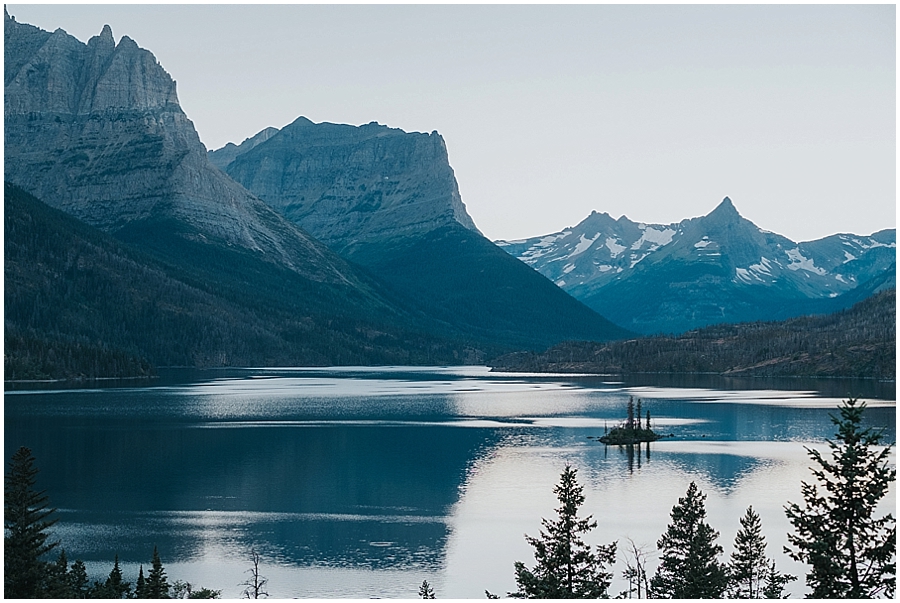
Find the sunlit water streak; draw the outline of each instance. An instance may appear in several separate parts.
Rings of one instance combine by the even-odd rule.
[[[801,575],[805,571],[781,553],[789,528],[782,505],[800,501],[800,481],[811,479],[805,445],[823,448],[834,429],[828,417],[840,400],[811,390],[680,388],[560,375],[496,375],[483,368],[352,367],[336,369],[251,369],[157,386],[6,392],[5,452],[7,461],[18,445],[30,445],[41,469],[40,483],[60,510],[56,533],[71,559],[82,557],[95,575],[106,574],[117,551],[131,580],[158,544],[170,578],[224,590],[224,596],[239,597],[251,547],[260,552],[272,597],[416,597],[418,585],[426,578],[441,597],[482,598],[485,588],[500,595],[514,589],[513,560],[533,561],[523,534],[538,535],[541,517],[551,517],[557,503],[551,491],[567,461],[577,467],[586,497],[584,512],[593,514],[600,526],[587,539],[596,543],[631,540],[652,550],[669,520],[669,511],[693,479],[707,495],[708,516],[727,555],[740,517],[751,503],[761,516],[769,548],[782,570]],[[630,454],[623,448],[608,448],[591,439],[622,420],[629,397],[641,398],[657,430],[674,435]],[[895,402],[869,399],[869,421],[895,440]],[[613,595],[623,588],[619,556]],[[801,579],[789,588],[796,596],[805,591]],[[893,488],[883,508],[894,509],[896,496]]]

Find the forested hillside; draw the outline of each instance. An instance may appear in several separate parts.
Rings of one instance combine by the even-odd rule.
[[[337,286],[329,298],[327,284],[311,283],[273,265],[248,260],[241,271],[241,251],[217,259],[230,264],[232,272],[242,272],[245,282],[217,281],[212,277],[224,268],[209,263],[194,249],[185,249],[194,267],[191,271],[161,262],[43,203],[12,185],[5,185],[5,380],[27,379],[140,376],[148,374],[153,366],[288,365],[426,363],[464,362],[465,344],[435,337],[413,327],[415,319],[374,309],[349,298]],[[406,322],[408,331],[396,326]]]
[[[707,373],[750,376],[808,376],[895,379],[896,368],[896,289],[890,289],[879,293],[845,310],[829,315],[799,317],[779,322],[761,322],[714,326],[688,332],[676,337],[651,337],[606,343],[568,342],[551,348],[542,354],[524,353],[509,354],[497,359],[493,364],[495,371],[584,372],[607,374],[653,373]]]

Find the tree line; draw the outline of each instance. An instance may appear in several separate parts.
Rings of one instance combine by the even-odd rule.
[[[896,289],[880,292],[848,309],[833,314],[797,317],[783,321],[717,325],[695,330],[676,336],[657,336],[603,343],[589,342],[566,342],[553,347],[541,354],[522,352],[502,356],[492,363],[495,369],[531,372],[585,372],[611,374],[646,373],[709,373],[739,376],[818,376],[893,379],[896,375]]]
[[[305,280],[285,268],[250,257],[236,250],[210,250],[172,236],[173,253],[185,260],[176,264],[148,246],[126,243],[50,207],[9,183],[5,185],[4,244],[5,380],[148,376],[152,366],[312,366],[370,364],[397,365],[459,363],[487,345],[473,343],[455,332],[438,333],[416,313],[399,309],[399,301],[385,298],[389,292],[375,292],[371,298],[350,295],[339,286]]]

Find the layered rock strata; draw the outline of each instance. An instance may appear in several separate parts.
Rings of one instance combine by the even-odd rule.
[[[359,126],[325,123],[315,124],[303,116],[260,143],[256,141],[265,131],[241,145],[253,145],[246,151],[225,147],[209,154],[227,173],[281,213],[338,251],[387,239],[420,235],[450,224],[458,224],[472,231],[478,232],[462,201],[443,139],[438,133],[409,133],[375,123]],[[225,156],[234,152],[234,159],[229,162]]]
[[[180,236],[202,242],[247,250],[269,261],[281,263],[316,280],[343,280],[341,263],[326,249],[210,164],[196,130],[179,106],[175,82],[150,53],[124,35],[116,45],[109,26],[85,44],[60,29],[51,33],[15,20],[5,13],[5,179],[81,220],[110,232],[150,221],[175,220]]]

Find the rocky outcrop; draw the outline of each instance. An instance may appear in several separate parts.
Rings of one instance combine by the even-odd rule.
[[[85,44],[60,29],[51,33],[17,21],[5,14],[5,179],[48,203],[111,233],[149,221],[175,220],[179,235],[204,243],[248,250],[264,260],[281,263],[315,280],[344,280],[342,263],[326,249],[210,164],[193,124],[179,107],[175,83],[149,52],[124,35],[117,45],[108,26]]]
[[[454,223],[477,233],[475,224],[465,210],[442,136],[438,134],[409,133],[372,122],[361,127],[327,123],[316,124],[302,116],[263,142],[238,155],[222,169],[285,216],[340,252],[386,240],[420,235]],[[213,156],[232,151],[226,147],[215,152]]]
[[[241,154],[245,153],[270,138],[280,130],[273,127],[268,127],[251,137],[246,139],[239,145],[230,142],[220,149],[207,151],[207,155],[211,163],[217,167],[223,170]]]

